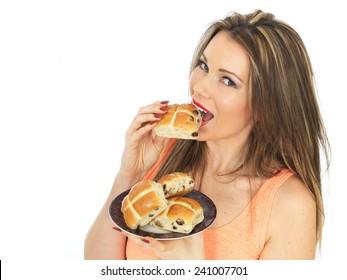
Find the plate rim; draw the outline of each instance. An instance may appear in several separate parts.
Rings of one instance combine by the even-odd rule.
[[[190,197],[196,199],[200,203],[204,210],[204,215],[205,217],[203,221],[197,225],[195,227],[190,233],[180,233],[176,232],[164,233],[151,233],[146,231],[130,229],[124,222],[124,225],[120,225],[114,218],[112,214],[115,210],[114,209],[120,209],[121,203],[126,195],[130,192],[130,189],[125,191],[114,197],[109,206],[108,213],[111,220],[114,224],[122,230],[133,236],[140,237],[140,238],[149,237],[155,238],[157,240],[174,240],[186,238],[193,236],[204,231],[210,227],[215,219],[217,214],[217,209],[213,201],[205,194],[197,190],[193,189],[188,193],[183,196]],[[208,220],[207,222],[205,211],[206,202],[210,203],[208,210]],[[204,199],[203,203],[194,197],[197,195],[202,196]],[[124,220],[123,215],[120,210],[116,214],[122,214],[120,218]],[[115,205],[117,201],[120,205]]]

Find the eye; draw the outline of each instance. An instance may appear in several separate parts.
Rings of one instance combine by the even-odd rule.
[[[230,87],[235,87],[236,85],[232,80],[226,77],[223,77],[222,80],[222,82],[226,85]]]
[[[209,69],[208,68],[207,64],[201,60],[199,60],[198,65],[203,71],[208,72]]]

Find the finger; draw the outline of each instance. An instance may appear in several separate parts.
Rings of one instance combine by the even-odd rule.
[[[155,130],[152,130],[153,144],[154,147],[157,153],[160,154],[160,152],[163,148],[166,140],[167,140],[167,138],[159,136],[156,135],[154,131]]]
[[[131,134],[127,135],[130,136],[131,136],[131,141],[129,141],[129,144],[134,143],[140,140],[141,140],[142,137],[147,134],[152,130],[153,130],[156,125],[156,122],[152,122],[154,123],[149,123],[144,125],[144,126],[140,128],[136,131]]]
[[[127,135],[129,136],[140,129],[144,126],[148,124],[151,124],[161,119],[162,115],[158,115],[152,113],[150,114],[137,115],[133,121],[130,125],[127,131]]]
[[[113,228],[112,226],[112,229],[118,232],[122,233],[122,230],[118,227],[114,226]]]
[[[154,113],[161,114],[166,113],[168,109],[168,101],[160,101],[141,107],[138,112],[138,115],[146,114],[150,113]]]
[[[125,232],[126,237],[138,246],[143,248],[150,249],[152,248],[149,245],[148,241],[143,238],[140,238],[130,234],[126,233]]]
[[[152,248],[151,249],[159,254],[160,254],[166,251],[166,246],[165,242],[157,240],[153,238],[149,237],[144,237],[146,238],[143,238],[142,242],[146,243],[148,247]]]
[[[157,102],[141,108],[130,125],[127,131],[127,135],[130,135],[138,130],[148,123],[152,123],[161,119],[168,109],[167,104],[168,101],[165,101],[161,102]]]

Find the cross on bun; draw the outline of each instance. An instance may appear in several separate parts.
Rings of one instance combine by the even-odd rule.
[[[201,113],[194,104],[185,104],[177,105],[179,104],[168,105],[168,111],[164,115],[158,122],[154,129],[155,133],[159,136],[170,138],[191,139],[196,139],[198,135],[198,130],[202,123],[202,115]]]
[[[187,193],[193,189],[195,182],[193,178],[193,177],[186,173],[178,172],[174,172],[176,173],[167,174],[160,178],[157,182],[161,184],[163,187],[164,194],[166,198],[173,196],[181,196]]]
[[[145,180],[146,181],[141,181],[133,186],[127,196],[122,201],[121,211],[123,214],[125,222],[129,228],[133,229],[137,229],[149,223],[153,218],[161,213],[167,206],[167,202],[164,194],[162,185],[153,181]]]
[[[202,206],[195,200],[191,198],[187,197],[181,197],[172,197],[167,199],[168,205],[166,209],[158,216],[153,219],[149,224],[155,227],[175,232],[186,233],[190,233],[194,228],[198,224],[203,221],[204,217],[203,210]]]

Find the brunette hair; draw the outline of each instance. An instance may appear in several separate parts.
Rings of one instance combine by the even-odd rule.
[[[297,32],[287,24],[278,20],[271,14],[257,10],[252,13],[244,15],[233,13],[227,17],[211,24],[202,37],[195,51],[191,66],[190,73],[198,66],[199,60],[204,50],[215,35],[221,31],[227,31],[233,39],[248,52],[250,63],[249,93],[251,118],[253,123],[253,127],[248,140],[248,144],[241,164],[227,174],[235,174],[245,168],[250,176],[258,176],[264,178],[270,178],[282,169],[288,169],[298,176],[309,189],[313,195],[316,202],[317,232],[317,242],[321,241],[324,214],[322,197],[321,174],[321,153],[325,156],[328,169],[329,161],[329,144],[321,116],[317,100],[311,63],[304,44]],[[199,179],[203,175],[207,150],[205,143],[193,140],[177,140],[171,153],[158,172],[158,178],[165,174],[177,171],[190,172]]]

